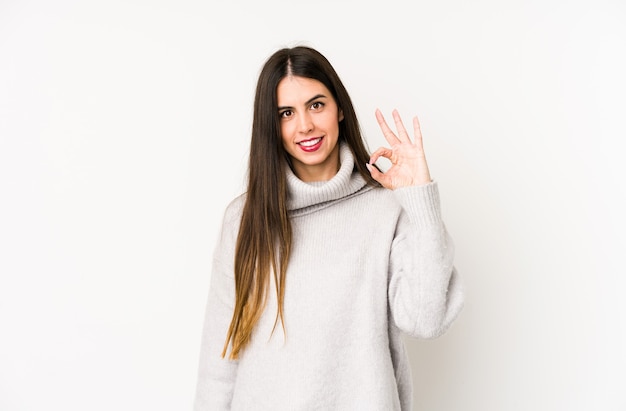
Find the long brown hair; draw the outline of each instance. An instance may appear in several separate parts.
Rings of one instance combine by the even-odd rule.
[[[309,47],[299,46],[292,48],[285,48],[277,51],[265,62],[258,79],[255,96],[248,173],[248,187],[236,244],[234,268],[236,296],[233,315],[222,354],[224,358],[231,343],[230,359],[236,359],[249,342],[254,328],[264,309],[270,282],[270,272],[274,277],[278,306],[274,330],[279,320],[285,331],[283,306],[285,290],[286,272],[292,245],[292,231],[287,206],[287,187],[285,169],[291,161],[282,144],[276,91],[280,80],[289,75],[309,78],[322,82],[331,93],[344,116],[339,125],[339,140],[347,143],[355,158],[355,168],[370,185],[379,185],[371,176],[365,165],[370,159],[351,100],[337,73],[325,57],[317,51]]]

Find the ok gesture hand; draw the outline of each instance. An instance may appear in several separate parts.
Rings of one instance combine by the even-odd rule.
[[[431,179],[423,148],[421,132],[418,117],[413,117],[413,124],[415,141],[412,142],[396,109],[392,112],[398,134],[397,136],[388,126],[381,112],[377,109],[375,114],[382,131],[391,148],[382,147],[376,150],[371,156],[367,167],[373,178],[384,187],[392,190],[400,187],[420,185],[430,183]],[[391,160],[391,167],[384,173],[373,166],[380,156]]]

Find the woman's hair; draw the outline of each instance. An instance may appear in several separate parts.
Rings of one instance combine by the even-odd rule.
[[[292,231],[287,208],[287,188],[285,167],[289,167],[290,160],[281,140],[280,123],[277,100],[277,88],[280,81],[287,76],[296,76],[314,79],[322,83],[331,93],[344,117],[339,124],[339,142],[345,141],[355,157],[355,168],[370,185],[379,185],[371,176],[365,165],[369,160],[369,154],[362,137],[360,127],[350,97],[335,70],[324,56],[312,48],[300,46],[278,50],[265,63],[260,73],[256,89],[249,160],[248,187],[236,244],[234,267],[236,296],[234,311],[221,357],[226,355],[229,343],[232,345],[229,359],[236,359],[249,342],[254,328],[264,309],[271,276],[273,274],[278,305],[274,330],[280,318],[282,327],[285,332],[283,309],[286,271],[292,245]]]

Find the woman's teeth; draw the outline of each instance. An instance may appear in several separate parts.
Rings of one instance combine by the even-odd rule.
[[[321,136],[320,138],[317,138],[300,142],[297,144],[307,147],[313,146],[316,144],[321,140]]]

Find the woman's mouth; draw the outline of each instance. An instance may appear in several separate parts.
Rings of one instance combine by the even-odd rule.
[[[304,151],[307,152],[313,152],[319,149],[321,146],[323,139],[323,137],[316,137],[318,138],[313,138],[301,141],[296,144]]]

